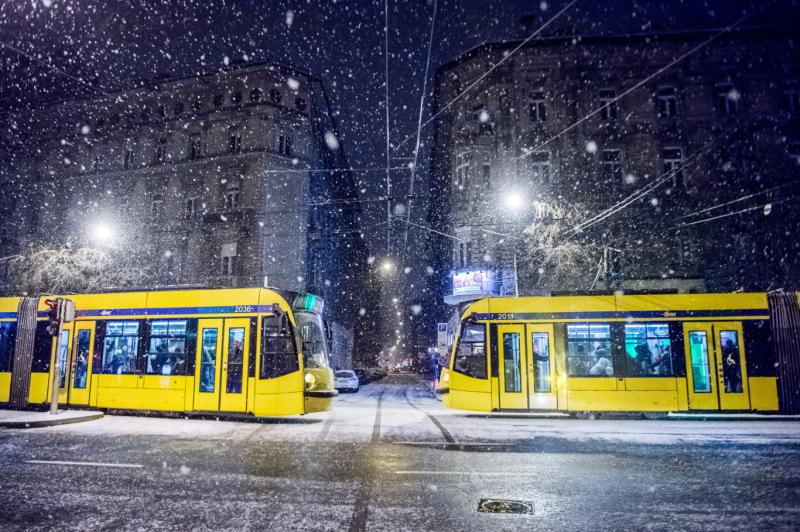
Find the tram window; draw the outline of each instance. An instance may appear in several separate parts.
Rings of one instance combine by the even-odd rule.
[[[463,326],[453,368],[454,371],[474,378],[483,379],[487,379],[487,362],[485,345],[485,325],[481,324],[471,324]]]
[[[738,331],[734,330],[722,330],[719,334],[722,359],[724,388],[726,393],[742,393],[742,379],[741,360],[739,344]]]
[[[711,387],[708,348],[708,340],[706,331],[693,330],[689,332],[689,345],[692,371],[693,393],[707,393],[711,392]]]
[[[139,331],[140,323],[136,321],[107,321],[105,330],[102,365],[104,374],[134,374],[137,370],[137,359],[139,340]]]
[[[775,354],[771,329],[769,324],[766,320],[743,321],[743,336],[745,357],[748,376],[754,377],[759,376],[775,376],[777,372]]]
[[[215,391],[216,378],[218,334],[218,329],[215,328],[211,329],[204,329],[202,335],[201,374],[199,386],[199,391],[209,393]]]
[[[91,336],[91,331],[86,329],[78,331],[76,342],[73,385],[77,389],[85,389],[87,382],[87,376],[89,356],[89,351]]]
[[[291,329],[281,330],[280,319],[276,316],[263,317],[261,350],[260,373],[260,379],[275,378],[300,370],[299,360],[294,337]]]
[[[504,384],[505,392],[521,392],[522,376],[522,367],[520,344],[520,335],[517,333],[503,333],[503,348]]]
[[[9,372],[12,370],[13,358],[15,348],[16,328],[16,322],[2,322],[0,325],[0,372]]]
[[[551,393],[550,357],[549,338],[548,333],[533,332],[532,335],[532,341],[533,357],[535,364],[535,369],[534,392],[539,393]]]
[[[569,376],[613,376],[614,372],[611,345],[610,325],[598,323],[567,324],[567,338],[568,372]]]
[[[661,376],[673,376],[672,363],[672,352],[669,327],[669,323],[636,323],[625,325],[626,376],[638,376],[642,377]]]
[[[49,372],[52,355],[53,337],[47,331],[48,321],[37,321],[34,344],[31,372],[41,372],[45,373]]]
[[[192,328],[189,322],[194,320],[155,320],[150,323],[150,334],[149,345],[146,357],[146,374],[157,375],[187,375],[187,353],[192,353],[196,334],[192,335]]]

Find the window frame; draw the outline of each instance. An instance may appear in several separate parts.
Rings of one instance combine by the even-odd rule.
[[[102,341],[100,353],[100,364],[97,372],[93,366],[93,373],[108,375],[136,375],[141,374],[141,364],[140,360],[141,356],[142,342],[144,339],[144,325],[143,320],[103,320],[103,326]],[[109,338],[113,339],[122,338],[133,338],[133,347],[128,360],[133,362],[128,372],[116,372],[108,370],[107,358],[107,342]],[[109,324],[122,324],[122,334],[117,334],[109,335]],[[132,324],[136,324],[136,330],[131,334],[126,334],[127,327]]]
[[[529,99],[529,119],[531,123],[535,123],[542,124],[548,122],[547,113],[547,99],[544,92],[537,91],[530,94]]]
[[[667,84],[661,85],[656,89],[657,114],[659,118],[672,118],[677,117],[679,113],[678,106],[678,90],[676,86],[672,84]]]
[[[147,338],[144,361],[144,367],[143,372],[145,375],[168,376],[182,376],[193,375],[194,372],[189,373],[190,365],[190,360],[196,355],[197,345],[197,319],[191,318],[164,318],[162,319],[154,319],[146,321]],[[174,366],[170,360],[171,373],[165,374],[160,372],[150,371],[151,361],[151,356],[158,354],[153,348],[153,339],[167,339],[167,354],[170,354],[169,349],[170,340],[182,339],[184,360],[182,371],[173,371]],[[185,322],[182,334],[176,334],[170,333],[170,326],[176,322]],[[164,322],[167,324],[167,334],[153,334],[154,325]]]
[[[617,378],[621,376],[619,370],[617,358],[615,354],[614,344],[613,323],[607,322],[582,321],[564,324],[564,347],[567,365],[567,378]],[[590,349],[592,342],[608,343],[607,353],[605,357],[611,365],[611,374],[606,373],[602,374],[590,374],[591,368],[586,367],[585,371],[581,373],[573,373],[573,364],[571,360],[576,357],[570,353],[570,343],[587,344]],[[570,326],[587,326],[588,338],[580,338],[570,339]],[[608,331],[607,337],[592,338],[592,327],[596,328],[605,327]],[[594,348],[594,357],[600,360],[596,353],[597,347]],[[581,358],[589,358],[593,355],[582,355]],[[587,353],[593,350],[586,349]]]
[[[686,170],[684,165],[685,161],[684,152],[683,148],[679,146],[664,146],[661,152],[665,175],[670,174],[673,188],[676,188],[680,186],[685,186],[686,180]],[[679,155],[679,157],[667,157],[667,151],[676,151]]]
[[[489,377],[489,360],[487,348],[487,324],[483,322],[471,322],[467,321],[461,323],[461,328],[455,348],[452,363],[452,371],[461,375],[471,378],[481,380],[487,380]],[[458,367],[458,360],[463,344],[481,344],[483,347],[483,364],[475,367],[483,371],[474,371],[471,373]],[[465,331],[470,328],[479,328],[483,331],[482,340],[478,341],[473,341],[465,340]],[[475,348],[471,347],[469,358],[477,358]]]
[[[259,363],[258,376],[259,380],[267,380],[286,376],[301,370],[300,354],[297,343],[297,339],[291,322],[286,314],[262,315],[261,320]],[[277,332],[269,336],[283,339],[282,349],[273,351],[266,350],[271,345],[267,341],[269,331]],[[281,359],[290,364],[272,365],[267,362],[279,356],[284,358]],[[285,349],[290,345],[294,348],[292,353]],[[286,325],[286,330],[281,330],[281,321]],[[274,327],[269,324],[274,323]]]
[[[608,88],[598,89],[598,99],[601,105],[601,120],[616,121],[618,118],[618,112],[619,110],[617,97],[615,89]]]
[[[622,349],[622,355],[625,361],[622,367],[624,377],[629,378],[675,378],[676,374],[675,367],[677,362],[675,352],[675,339],[673,333],[673,327],[671,323],[667,321],[659,322],[642,321],[638,322],[624,323],[620,331],[622,335],[621,341]],[[636,365],[635,358],[630,356],[628,352],[628,327],[643,326],[645,330],[645,336],[642,338],[635,338],[631,343],[637,339],[646,341],[649,351],[649,340],[667,340],[669,348],[669,354],[667,359],[669,363],[669,374],[650,374],[644,375],[640,373]],[[649,336],[649,329],[658,326],[666,326],[667,330],[666,336]]]

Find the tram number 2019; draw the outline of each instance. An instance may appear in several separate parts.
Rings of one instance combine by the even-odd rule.
[[[253,312],[253,307],[248,305],[236,305],[238,306],[234,306],[234,312],[237,313],[246,313]]]
[[[501,320],[510,320],[514,319],[514,314],[498,314],[498,319]]]

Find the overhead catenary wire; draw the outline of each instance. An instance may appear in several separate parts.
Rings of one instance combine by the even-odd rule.
[[[409,193],[406,211],[406,220],[410,222],[412,209],[414,193],[414,189],[421,141],[421,126],[423,117],[425,98],[427,90],[427,82],[428,78],[435,25],[438,4],[438,0],[434,0],[433,8],[430,27],[425,70],[424,73],[419,107],[417,132],[409,185]],[[405,264],[405,259],[408,240],[408,225],[406,227],[401,255],[401,264]]]
[[[676,225],[675,228],[681,228],[713,221],[729,217],[760,209],[765,209],[769,206],[770,210],[772,206],[800,199],[800,198],[787,198],[789,199],[780,200],[750,207],[736,211],[715,216],[690,222]]]
[[[684,215],[677,218],[679,220],[689,218],[740,202],[745,201],[749,199],[794,185],[800,184],[800,179],[787,183],[756,192],[742,196],[738,198],[718,204],[690,213]]]
[[[388,0],[384,0],[384,8],[385,22],[384,26],[385,76],[385,119],[386,161],[386,173],[387,233],[387,240],[386,244],[387,248],[387,258],[391,252],[391,177],[390,168],[391,164],[390,159],[390,121],[389,98],[389,53],[388,49],[389,43],[388,34],[389,36]]]
[[[50,62],[46,62],[27,53],[14,46],[0,40],[0,45],[39,64],[43,65],[87,87],[96,92],[98,92],[108,97],[113,97],[111,94],[102,89],[97,87],[74,75],[54,65]]]
[[[502,64],[509,59],[532,40],[539,35],[542,31],[556,20],[573,5],[578,1],[572,0],[554,15],[546,21],[536,30],[513,49],[502,57],[500,60],[448,102],[418,128],[418,130],[422,129],[431,123],[442,113],[478,84]],[[394,152],[419,133],[415,132],[401,141],[401,142],[393,147]]]
[[[516,161],[527,157],[544,147],[598,113],[627,95],[636,90],[682,61],[695,53],[725,34],[731,31],[739,25],[764,9],[765,5],[741,17],[734,22],[723,28],[710,37],[676,58],[641,80],[617,96],[607,101],[602,105],[576,121],[562,130],[533,148],[524,150],[523,154],[516,157]]]
[[[588,228],[604,220],[622,210],[631,204],[645,196],[670,180],[680,171],[684,171],[690,162],[697,159],[704,153],[710,151],[714,144],[721,141],[721,137],[712,140],[697,150],[685,160],[683,165],[679,168],[675,168],[665,173],[646,185],[641,189],[636,191],[600,213],[580,223],[568,231],[567,238],[579,233]]]

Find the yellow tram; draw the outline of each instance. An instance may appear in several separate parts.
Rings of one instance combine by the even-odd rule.
[[[767,294],[755,293],[723,294],[623,295],[492,298],[476,301],[464,310],[448,367],[443,369],[438,390],[446,407],[476,411],[537,410],[579,412],[624,411],[779,411],[776,361],[771,339]]]
[[[210,413],[244,413],[262,417],[328,411],[335,395],[333,373],[329,366],[328,340],[321,314],[321,300],[310,294],[281,293],[267,289],[234,289],[161,291],[90,294],[66,296],[76,304],[75,321],[65,324],[58,339],[48,335],[46,297],[39,300],[33,351],[29,364],[14,364],[19,298],[0,298],[0,403],[12,400],[12,379],[24,379],[28,404],[48,403],[51,398],[52,378],[58,378],[59,404],[108,409]],[[57,364],[61,372],[53,374]]]

